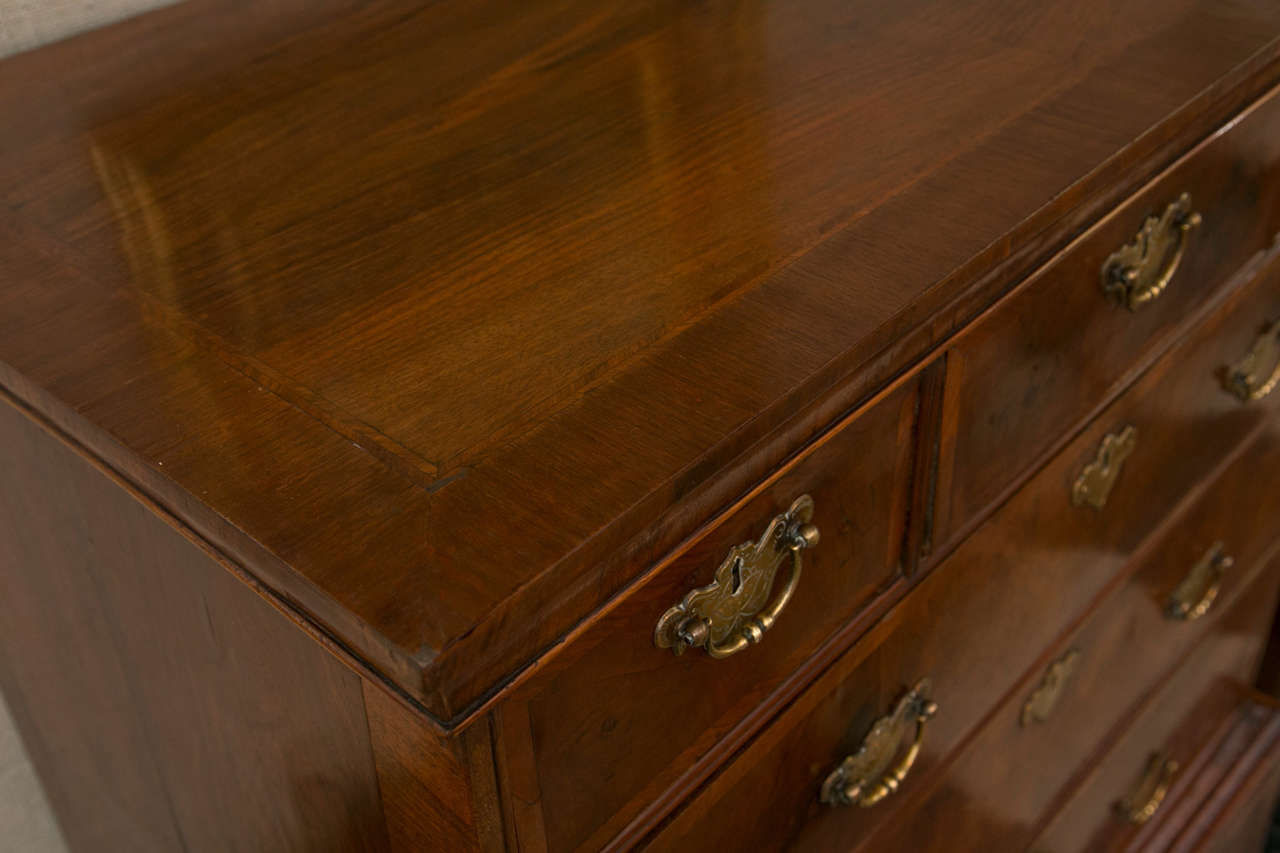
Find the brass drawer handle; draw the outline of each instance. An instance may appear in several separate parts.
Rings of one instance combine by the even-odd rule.
[[[920,752],[927,722],[938,710],[937,703],[930,699],[931,685],[928,679],[923,679],[899,701],[890,714],[876,721],[856,752],[844,758],[823,782],[819,799],[823,804],[873,806],[897,790],[911,769]],[[894,763],[903,741],[910,727],[914,727],[914,735],[906,752]]]
[[[1225,571],[1233,566],[1233,559],[1225,553],[1223,542],[1216,542],[1171,593],[1165,612],[1168,618],[1180,621],[1193,621],[1205,615],[1211,608],[1219,593]]]
[[[1099,448],[1095,461],[1086,466],[1073,484],[1072,503],[1076,506],[1087,505],[1097,510],[1104,508],[1125,462],[1136,447],[1137,429],[1130,425],[1119,433],[1106,435]]]
[[[1117,809],[1122,818],[1132,824],[1139,825],[1146,823],[1157,811],[1165,799],[1179,767],[1177,762],[1168,758],[1164,753],[1158,752],[1151,756],[1146,769],[1136,789],[1117,804]]]
[[[703,647],[713,659],[726,658],[761,640],[790,600],[799,582],[802,566],[801,552],[819,542],[819,529],[811,523],[814,505],[810,495],[803,495],[794,501],[786,513],[775,517],[757,542],[746,542],[732,548],[716,572],[712,583],[689,592],[682,601],[665,612],[655,627],[654,642],[659,648],[672,648],[677,656],[689,647]],[[776,572],[789,554],[791,558],[791,571],[781,591],[768,603]]]
[[[1049,666],[1041,682],[1024,704],[1020,717],[1021,727],[1027,727],[1037,722],[1043,723],[1049,719],[1066,685],[1076,670],[1080,656],[1079,649],[1072,648]]]
[[[1191,210],[1190,194],[1183,193],[1158,216],[1149,216],[1133,240],[1108,257],[1101,270],[1102,288],[1109,298],[1132,311],[1155,299],[1166,289],[1181,263],[1187,244],[1189,232],[1201,224],[1201,215]]]
[[[1223,381],[1226,388],[1244,403],[1262,399],[1272,392],[1280,383],[1280,320],[1271,323],[1258,337],[1247,354],[1224,372]],[[1269,364],[1271,373],[1265,373]]]

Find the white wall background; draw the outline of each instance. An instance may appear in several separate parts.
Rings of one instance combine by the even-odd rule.
[[[0,0],[0,57],[19,52],[133,15],[157,6],[166,5],[175,0]]]
[[[0,853],[65,853],[66,848],[7,709],[0,700]],[[174,0],[0,0],[0,57],[11,55],[169,3]]]

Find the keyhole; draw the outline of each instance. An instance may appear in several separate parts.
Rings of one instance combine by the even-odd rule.
[[[743,563],[742,558],[738,557],[734,559],[731,568],[731,594],[736,595],[742,589],[742,571]]]

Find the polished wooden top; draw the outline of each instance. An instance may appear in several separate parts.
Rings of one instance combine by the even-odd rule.
[[[0,379],[11,394],[89,448],[246,567],[251,575],[447,722],[452,722],[828,421],[913,362],[1099,212],[1269,85],[1276,78],[1280,9],[1272,0],[1173,0],[933,3],[914,0],[739,2],[354,3],[329,0],[192,1],[0,64]]]

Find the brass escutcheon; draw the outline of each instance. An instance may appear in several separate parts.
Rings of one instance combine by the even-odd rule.
[[[1078,664],[1080,654],[1079,650],[1074,648],[1067,651],[1064,655],[1049,666],[1040,684],[1024,704],[1020,719],[1021,726],[1026,727],[1035,722],[1044,722],[1049,719],[1066,684],[1074,673]]]
[[[1180,621],[1193,621],[1203,616],[1210,610],[1218,595],[1224,574],[1233,564],[1233,559],[1225,553],[1225,545],[1217,541],[1209,550],[1191,569],[1183,580],[1171,593],[1165,612],[1168,618]]]
[[[1157,298],[1168,286],[1179,266],[1185,252],[1190,231],[1201,224],[1201,215],[1191,210],[1191,198],[1185,191],[1158,216],[1148,216],[1134,239],[1109,256],[1101,268],[1102,289],[1110,299],[1132,311]]]
[[[1086,466],[1073,484],[1072,503],[1076,506],[1087,505],[1097,510],[1103,509],[1125,462],[1136,447],[1137,429],[1130,425],[1117,434],[1107,434],[1100,445],[1095,461]]]
[[[815,504],[808,494],[795,500],[786,513],[775,517],[757,542],[746,542],[732,548],[715,573],[711,584],[693,590],[662,615],[655,628],[654,641],[659,648],[671,648],[677,656],[689,647],[703,647],[712,658],[724,658],[760,641],[792,597],[801,576],[801,552],[819,542],[819,529],[811,523]],[[775,574],[789,555],[791,564],[790,573],[780,592],[770,601]]]
[[[923,679],[900,699],[890,714],[876,721],[856,752],[844,758],[823,782],[820,792],[820,801],[825,804],[842,806],[856,804],[863,807],[873,806],[897,790],[911,769],[921,750],[926,724],[937,712],[938,704],[930,699],[931,685],[928,679]],[[905,737],[914,727],[914,734],[906,752],[895,762]]]
[[[1260,334],[1247,354],[1223,372],[1223,381],[1225,388],[1243,402],[1250,402],[1262,399],[1272,392],[1280,383],[1280,320],[1269,324]]]
[[[1179,767],[1178,763],[1160,751],[1152,755],[1142,776],[1133,792],[1117,803],[1116,808],[1120,816],[1128,822],[1137,825],[1145,824],[1157,811],[1165,799]]]

